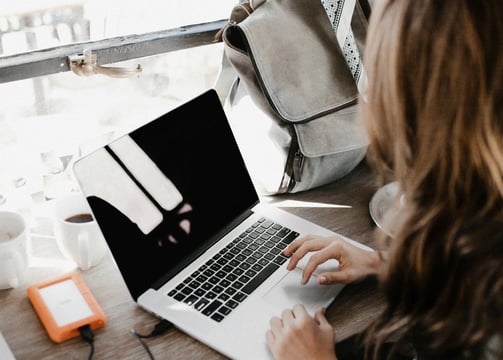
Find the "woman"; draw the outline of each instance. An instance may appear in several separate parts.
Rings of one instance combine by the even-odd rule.
[[[369,152],[379,173],[399,182],[405,200],[399,217],[393,220],[393,239],[378,233],[380,251],[370,255],[336,238],[304,237],[284,250],[291,258],[288,268],[293,269],[300,258],[313,251],[321,250],[311,257],[303,275],[306,280],[318,265],[330,257],[340,260],[340,271],[319,275],[318,282],[326,284],[337,282],[350,283],[371,275],[378,275],[387,303],[383,313],[367,331],[365,344],[368,358],[373,359],[385,342],[412,343],[419,359],[502,359],[503,341],[503,30],[503,1],[497,0],[378,0],[371,15],[365,57],[369,83],[366,103],[362,105],[362,112],[371,142]],[[332,328],[320,310],[311,318],[301,305],[272,318],[266,338],[272,354],[278,359],[335,359]]]

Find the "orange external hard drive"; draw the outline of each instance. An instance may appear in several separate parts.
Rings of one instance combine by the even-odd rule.
[[[106,316],[79,274],[75,272],[72,272],[63,276],[27,287],[27,293],[31,303],[39,317],[49,336],[55,343],[60,343],[66,340],[80,335],[79,328],[88,324],[92,330],[103,327],[106,323]]]

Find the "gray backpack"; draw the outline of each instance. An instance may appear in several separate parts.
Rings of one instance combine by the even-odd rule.
[[[368,142],[358,115],[359,90],[355,75],[361,62],[367,27],[367,14],[357,0],[352,12],[350,24],[352,48],[338,42],[336,28],[331,20],[343,21],[340,14],[330,14],[320,1],[274,0],[239,4],[234,9],[229,23],[222,31],[225,53],[228,60],[238,75],[228,96],[226,108],[234,133],[252,177],[259,191],[264,194],[292,193],[306,190],[332,182],[344,176],[354,169],[365,158]],[[351,50],[356,55],[348,59]]]

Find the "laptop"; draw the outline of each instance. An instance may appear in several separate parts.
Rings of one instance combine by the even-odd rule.
[[[260,201],[216,92],[212,88],[169,112],[77,160],[74,165],[74,174],[89,203],[132,298],[146,311],[171,322],[182,331],[228,357],[235,359],[271,359],[264,337],[271,317],[280,315],[281,311],[301,302],[311,314],[320,307],[329,305],[341,290],[343,285],[323,286],[316,284],[316,273],[306,285],[301,285],[302,264],[293,271],[286,271],[287,259],[281,251],[302,234],[334,235],[329,230]],[[329,260],[323,267],[337,269],[337,260]],[[357,246],[363,246],[348,239]]]

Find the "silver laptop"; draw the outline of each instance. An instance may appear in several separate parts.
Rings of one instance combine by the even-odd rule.
[[[281,251],[301,234],[332,235],[330,231],[284,211],[260,202],[215,90],[209,90],[175,109],[80,159],[74,164],[74,173],[87,199],[132,297],[145,310],[170,321],[181,330],[225,355],[237,359],[267,359],[271,357],[265,341],[265,334],[271,317],[298,303],[303,303],[311,314],[321,306],[328,306],[340,291],[343,285],[323,286],[315,284],[316,273],[306,285],[301,285],[302,264],[292,272],[286,271],[287,259]],[[337,268],[337,262],[333,259],[323,266]]]

